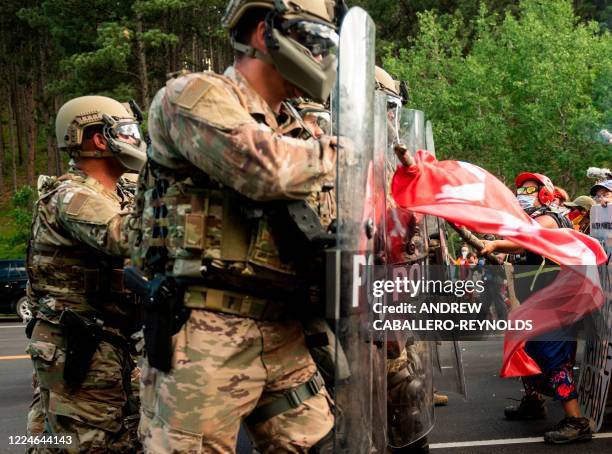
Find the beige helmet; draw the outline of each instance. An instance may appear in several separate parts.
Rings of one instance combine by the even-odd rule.
[[[382,91],[386,93],[391,96],[394,96],[398,98],[401,98],[399,87],[399,82],[393,79],[390,74],[380,67],[376,65],[375,70],[375,77],[377,89]]]
[[[146,145],[139,127],[139,122],[129,106],[107,97],[101,96],[83,96],[71,100],[65,103],[59,110],[56,117],[56,137],[59,149],[67,151],[73,157],[89,157],[102,158],[115,157],[127,168],[133,170],[140,170],[146,159]],[[86,128],[95,124],[102,125],[102,132],[108,144],[108,151],[82,151],[83,133]]]
[[[260,59],[276,67],[283,78],[300,89],[309,97],[317,101],[325,101],[328,97],[336,77],[336,58],[334,54],[338,44],[335,22],[336,1],[329,0],[230,0],[222,21],[223,26],[230,31],[234,49],[252,57]],[[240,43],[235,40],[235,32],[240,20],[248,10],[255,8],[271,10],[266,19],[266,44],[269,54],[264,54],[245,43]]]
[[[378,66],[375,66],[375,73],[376,89],[386,95],[387,105],[387,122],[388,138],[390,142],[395,143],[400,141],[399,133],[400,129],[400,120],[403,103],[403,98],[400,89],[400,82],[393,79],[385,70]]]
[[[296,107],[304,123],[306,129],[310,135],[316,138],[323,134],[329,135],[331,132],[331,115],[329,110],[322,104],[310,100],[302,99],[298,99],[296,102]],[[318,133],[313,132],[313,128],[316,124],[315,130],[318,129]]]

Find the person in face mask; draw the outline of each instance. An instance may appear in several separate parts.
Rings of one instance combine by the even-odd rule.
[[[550,179],[546,176],[541,174],[528,172],[523,172],[517,176],[515,183],[517,199],[520,205],[526,213],[536,220],[545,227],[552,228],[572,228],[572,226],[565,216],[561,215],[558,211],[552,208],[555,198],[555,188]]]
[[[525,351],[539,366],[543,373],[536,375],[523,377],[525,394],[519,405],[507,407],[503,412],[508,420],[530,420],[546,418],[547,412],[544,396],[549,396],[561,403],[566,417],[552,430],[545,433],[544,440],[550,443],[565,443],[593,438],[588,418],[582,416],[573,372],[577,344],[575,340],[566,340],[575,337],[575,327],[566,327],[542,336],[531,337],[525,344]],[[484,248],[480,251],[481,255],[494,252],[502,252],[522,255],[521,263],[530,270],[526,273],[515,270],[514,276],[516,293],[519,301],[524,301],[533,293],[541,290],[553,282],[558,272],[558,267],[543,257],[521,247],[511,241],[504,240],[484,241]],[[554,195],[554,188],[550,180],[544,175],[524,172],[518,176],[515,183],[517,198],[523,209],[544,228],[572,228],[571,221],[550,208]],[[538,270],[535,276],[530,272],[534,268]]]
[[[594,185],[591,189],[590,193],[594,198],[595,202],[599,204],[603,207],[605,207],[612,202],[612,179],[607,179],[609,180],[602,181]]]
[[[569,211],[568,209],[564,207],[565,202],[571,201],[567,191],[560,187],[556,186],[554,188],[554,197],[553,201],[551,205],[554,210],[566,216]]]
[[[469,251],[468,247],[467,245],[463,245],[461,249],[461,255],[456,259],[455,263],[458,265],[463,265],[467,263],[467,259]]]
[[[565,216],[572,222],[574,229],[586,234],[589,234],[590,228],[590,220],[589,218],[590,208],[595,205],[595,201],[589,196],[584,195],[578,197],[572,202],[567,202],[563,204],[570,209],[569,213]]]

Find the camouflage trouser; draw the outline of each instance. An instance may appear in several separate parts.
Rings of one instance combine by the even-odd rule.
[[[70,434],[78,441],[74,445],[61,451],[40,445],[34,447],[33,452],[65,452],[69,453],[136,452],[140,449],[136,436],[136,422],[132,422],[130,431],[125,427],[124,408],[128,398],[124,384],[124,378],[129,371],[130,363],[124,350],[104,341],[100,343],[92,359],[89,371],[82,384],[77,389],[71,389],[63,379],[66,346],[62,331],[59,327],[39,321],[34,329],[27,351],[31,355],[39,387],[39,396],[35,393],[28,419],[28,430],[34,430],[35,424],[40,422],[39,410],[43,413],[45,433],[58,434]],[[36,403],[38,397],[40,402]]]
[[[40,394],[40,389],[35,371],[33,371],[32,378],[32,383],[33,395],[27,417],[27,435],[44,433],[45,427],[45,417]]]
[[[305,345],[301,326],[297,321],[271,322],[257,322],[250,319],[200,310],[192,310],[191,316],[173,339],[173,368],[169,374],[144,366],[141,376],[141,416],[139,434],[146,452],[155,453],[234,453],[240,422],[258,406],[279,398],[288,389],[298,386],[311,378],[316,371],[316,367]],[[303,402],[300,406],[249,428],[250,434],[263,453],[303,453],[325,436],[334,425],[330,398],[324,388],[319,393]]]

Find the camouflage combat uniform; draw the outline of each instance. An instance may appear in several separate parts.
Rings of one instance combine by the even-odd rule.
[[[148,158],[156,178],[144,195],[143,236],[135,262],[142,261],[153,247],[163,247],[167,252],[166,274],[189,280],[183,300],[192,314],[173,339],[172,369],[168,374],[146,366],[141,375],[141,421],[139,431],[145,451],[158,453],[177,452],[233,453],[240,421],[253,411],[314,378],[317,369],[305,345],[302,327],[287,311],[300,306],[304,278],[290,261],[282,261],[272,220],[262,202],[313,198],[325,180],[333,176],[335,153],[327,139],[306,141],[280,135],[288,118],[282,112],[278,117],[233,66],[222,76],[207,72],[189,75],[169,81],[152,102],[149,121],[152,143]],[[333,426],[330,397],[323,386],[294,408],[258,423],[246,418],[250,433],[263,452],[305,452],[326,435]],[[160,181],[168,182],[163,198],[154,196]],[[329,208],[318,211],[328,217]],[[154,215],[164,211],[168,216]],[[167,237],[155,233],[167,232]]]
[[[39,389],[29,415],[28,431],[34,433],[40,430],[40,418],[35,414],[43,411],[45,432],[55,434],[78,434],[78,449],[74,447],[68,452],[135,452],[138,448],[134,426],[130,432],[126,427],[127,415],[137,412],[130,390],[130,375],[133,365],[125,338],[127,334],[126,322],[133,314],[135,307],[130,307],[121,288],[121,271],[127,250],[126,224],[129,218],[127,208],[132,204],[133,196],[127,189],[127,183],[120,179],[115,193],[106,190],[99,182],[72,168],[67,174],[58,178],[41,177],[39,184],[40,197],[35,210],[32,235],[27,261],[30,288],[29,293],[30,303],[36,320],[27,350],[32,358]],[[88,373],[80,386],[71,386],[63,379],[67,344],[65,331],[59,321],[63,309],[69,309],[89,320],[96,318],[113,341],[102,339],[94,353]],[[33,450],[43,453],[46,448],[40,444]]]

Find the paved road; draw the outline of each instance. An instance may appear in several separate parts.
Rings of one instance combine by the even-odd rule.
[[[432,454],[472,454],[497,453],[501,454],[538,453],[612,453],[612,414],[599,436],[605,437],[590,442],[558,447],[553,447],[543,444],[541,437],[543,432],[563,417],[559,404],[549,403],[549,416],[547,420],[527,423],[506,421],[503,417],[503,407],[513,402],[506,398],[519,398],[521,386],[518,380],[500,379],[497,375],[500,363],[502,345],[501,341],[467,342],[462,343],[467,382],[468,401],[455,394],[450,394],[449,406],[436,409],[436,425],[430,436]],[[12,322],[0,322],[0,453],[18,453],[24,449],[8,446],[8,435],[24,434],[27,409],[31,391],[31,364],[29,359],[21,359],[27,342],[23,330],[23,325]],[[249,450],[239,449],[240,454],[245,454]]]
[[[23,448],[9,445],[9,435],[21,435],[25,434],[28,405],[31,395],[31,382],[32,366],[29,358],[19,358],[24,355],[27,342],[24,332],[24,325],[13,322],[2,322],[0,326],[0,453],[20,453],[25,452]]]
[[[461,343],[468,396],[467,401],[458,395],[449,394],[450,399],[448,407],[440,407],[436,409],[436,424],[430,438],[432,454],[471,454],[498,453],[503,454],[565,452],[570,453],[612,453],[612,415],[600,432],[602,437],[611,437],[564,446],[552,446],[543,444],[542,434],[564,417],[560,404],[550,401],[548,405],[549,417],[545,420],[525,422],[513,421],[506,421],[503,416],[503,407],[516,403],[508,398],[521,398],[521,382],[517,379],[499,379],[498,373],[503,345],[500,341],[478,341]],[[503,440],[498,443],[482,446],[477,445],[490,440]],[[514,443],[520,438],[530,438],[529,443]],[[468,443],[469,446],[457,447],[458,443]]]

